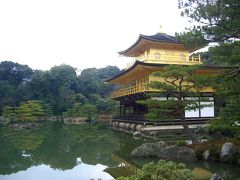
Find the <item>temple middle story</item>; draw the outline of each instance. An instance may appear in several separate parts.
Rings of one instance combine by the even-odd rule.
[[[159,100],[167,100],[172,97],[168,97],[158,89],[149,88],[148,84],[153,81],[161,81],[163,80],[153,75],[154,72],[163,71],[165,67],[172,64],[177,65],[191,66],[192,65],[198,65],[202,64],[200,55],[196,56],[190,54],[198,49],[186,48],[176,37],[168,35],[164,33],[158,33],[150,36],[143,35],[139,35],[139,37],[135,43],[124,51],[120,51],[119,54],[123,56],[135,58],[135,61],[127,66],[121,73],[105,81],[108,83],[114,84],[116,88],[109,97],[119,102],[119,111],[118,118],[127,121],[135,120],[138,121],[147,121],[144,115],[148,112],[148,108],[141,104],[137,103],[137,101],[147,99],[147,93],[159,93]],[[198,103],[208,103],[207,107],[196,109],[198,110],[185,110],[185,117],[191,119],[212,118],[215,116],[215,112],[214,103],[215,105],[214,90],[211,88],[207,87],[200,90],[201,96],[207,98],[209,101],[201,102],[200,98]],[[216,67],[203,66],[195,72],[199,74],[210,74],[219,73],[222,68]],[[184,97],[188,99],[193,97]]]

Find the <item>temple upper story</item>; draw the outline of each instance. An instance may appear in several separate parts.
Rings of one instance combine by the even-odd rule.
[[[131,46],[127,49],[123,51],[118,52],[121,56],[131,57],[135,58],[134,62],[128,65],[128,67],[119,74],[105,81],[105,82],[115,84],[115,91],[111,94],[111,98],[118,100],[125,97],[141,93],[162,92],[158,89],[149,88],[149,84],[154,81],[164,81],[160,78],[156,78],[153,74],[158,71],[164,71],[165,67],[171,64],[180,65],[195,65],[202,64],[200,56],[195,56],[189,55],[194,51],[198,49],[187,48],[175,37],[171,36],[164,33],[158,33],[152,36],[140,35],[139,36],[138,40]],[[200,70],[196,71],[197,74],[213,74],[218,73],[219,69],[217,69],[210,67],[204,67]],[[206,87],[198,90],[198,91],[208,93],[212,93],[215,91],[211,88]]]
[[[149,36],[143,35],[140,34],[138,40],[131,46],[127,49],[123,51],[120,51],[119,54],[124,56],[137,58],[135,59],[146,63],[169,64],[190,65],[201,64],[201,60],[200,56],[192,56],[189,54],[197,49],[189,49],[184,46],[184,44],[179,41],[176,37],[168,35],[164,33],[157,33],[157,34]]]

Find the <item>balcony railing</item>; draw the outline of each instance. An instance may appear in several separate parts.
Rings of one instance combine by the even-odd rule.
[[[116,91],[112,92],[110,97],[113,98],[121,97],[124,96],[133,94],[147,91],[157,92],[161,91],[159,90],[153,89],[148,86],[148,83],[144,83],[146,84],[140,84],[132,86],[125,88],[120,89]]]
[[[193,65],[202,64],[200,55],[198,56],[194,56],[176,55],[172,55],[158,54],[160,55],[155,55],[141,56],[136,59],[139,61],[140,61],[148,63],[152,63],[167,64],[187,65]],[[131,67],[134,62],[134,61],[128,64],[126,69],[129,69],[127,68]]]
[[[138,58],[137,59],[144,62],[157,62],[161,63],[161,62],[166,63],[170,63],[187,64],[197,64],[201,63],[201,59],[200,56],[188,56],[188,57],[182,54],[183,55],[171,55],[161,54],[157,54],[159,55],[154,55],[142,56]]]
[[[154,89],[150,87],[149,88],[149,83],[145,83],[143,84],[139,84],[132,86],[131,86],[117,90],[111,93],[110,98],[116,98],[129,95],[143,92],[160,92],[162,91],[158,89]],[[210,87],[206,87],[201,89],[200,88],[200,92],[208,92],[210,93],[215,92],[213,91],[215,90]]]

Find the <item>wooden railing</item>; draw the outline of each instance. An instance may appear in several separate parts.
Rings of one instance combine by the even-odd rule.
[[[119,97],[133,94],[142,92],[149,91],[159,92],[160,90],[153,89],[149,87],[148,88],[148,83],[144,83],[146,84],[139,84],[125,88],[120,89],[115,91],[111,93],[110,98],[115,98]]]
[[[110,98],[112,98],[112,99],[120,97],[134,94],[138,93],[147,92],[160,92],[162,91],[158,89],[154,89],[150,87],[149,88],[149,83],[145,83],[143,84],[139,84],[132,86],[131,86],[117,90],[113,92],[110,94]],[[199,91],[203,92],[207,92],[211,93],[215,90],[210,87],[205,87],[207,88],[203,88]]]
[[[157,58],[155,55],[141,56],[137,58],[137,60],[145,62],[164,62],[168,63],[175,62],[180,64],[185,63],[183,64],[189,63],[196,64],[201,63],[201,59],[200,56],[187,56],[181,55],[183,56],[179,55],[170,55],[160,54]]]
[[[187,65],[193,65],[202,64],[200,55],[198,56],[186,56],[174,55],[170,55],[160,54],[159,58],[154,55],[143,56],[137,57],[137,60],[140,61],[148,63],[153,63],[166,64],[170,64]],[[133,61],[128,64],[127,65],[126,69],[130,68],[133,64],[136,61]]]

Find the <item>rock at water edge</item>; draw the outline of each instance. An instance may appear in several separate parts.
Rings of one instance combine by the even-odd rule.
[[[211,180],[221,180],[222,179],[221,176],[216,173],[215,174],[214,173],[210,179]]]
[[[158,153],[158,157],[162,159],[171,160],[175,160],[188,161],[192,161],[196,160],[196,155],[194,151],[194,150],[191,149],[186,147],[181,147],[174,145],[170,146],[169,146],[163,149]]]
[[[237,150],[236,146],[232,143],[231,142],[227,142],[225,143],[224,143],[221,149],[220,158],[221,161],[224,162],[229,162],[233,161],[234,156]]]
[[[158,142],[152,143],[147,143],[143,144],[140,146],[136,148],[131,152],[131,156],[138,157],[156,157],[158,156],[158,152],[160,151],[168,145],[165,142],[161,141]]]

